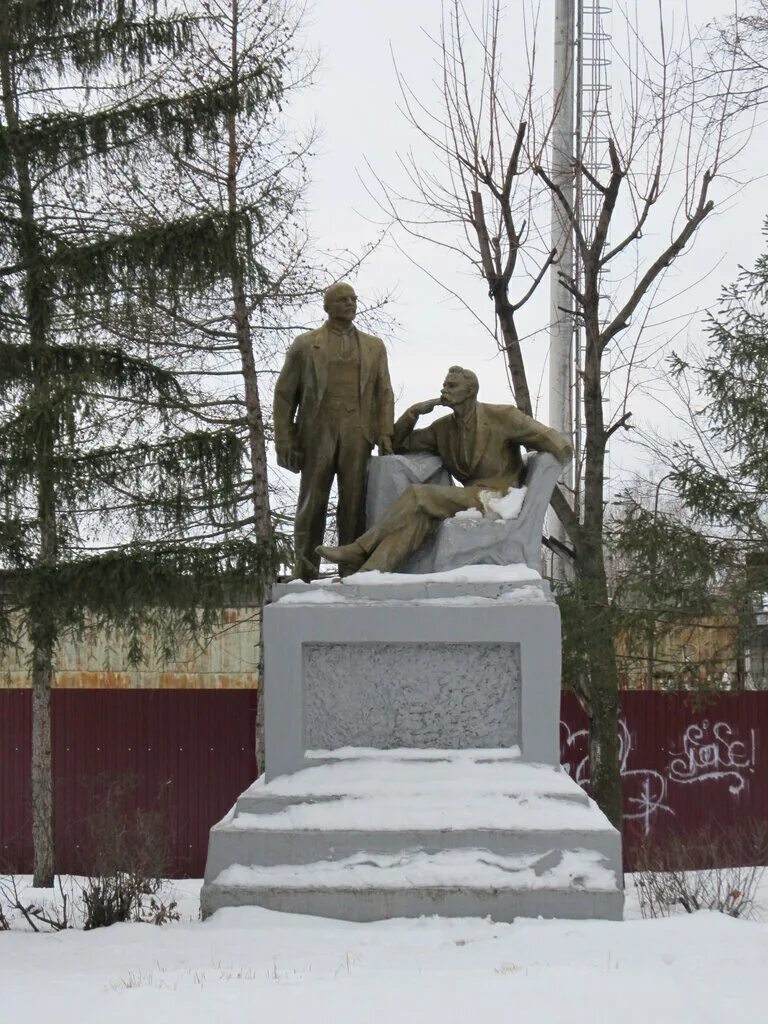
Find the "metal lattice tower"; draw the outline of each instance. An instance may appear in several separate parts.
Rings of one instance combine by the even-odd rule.
[[[582,236],[593,237],[603,194],[581,173],[574,173],[577,159],[597,181],[605,180],[608,163],[608,139],[610,124],[610,36],[611,0],[554,0],[553,121],[551,148],[551,175],[559,191],[551,200],[551,248],[559,254],[550,271],[549,388],[549,422],[556,430],[573,437],[576,456],[572,467],[564,471],[561,481],[578,516],[581,511],[581,453],[583,449],[582,384],[583,348],[580,321],[574,314],[574,300],[563,280],[574,279],[579,288],[584,281],[570,217],[563,214],[563,208],[574,210]],[[563,527],[556,521],[549,523],[552,540],[563,540]],[[568,572],[562,559],[553,558],[552,577]]]
[[[610,32],[611,6],[603,0],[577,0],[576,61],[576,80],[575,154],[579,156],[590,173],[601,181],[609,167],[607,147],[610,91]],[[599,209],[600,193],[581,175],[577,175],[577,205],[582,232],[589,238],[593,235]]]
[[[576,74],[574,136],[574,153],[594,178],[603,181],[609,168],[608,143],[610,89],[611,4],[605,0],[576,0],[575,68]],[[578,514],[580,510],[581,481],[580,476],[583,424],[582,419],[581,372],[583,361],[582,329],[580,324],[574,317],[574,426],[575,456],[574,506]],[[602,195],[583,174],[577,174],[575,204],[581,232],[588,241],[594,236]],[[583,283],[578,247],[574,249],[574,268],[578,287]]]

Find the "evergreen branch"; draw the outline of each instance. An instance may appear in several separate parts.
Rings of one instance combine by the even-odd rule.
[[[43,61],[54,66],[60,77],[71,69],[82,74],[99,70],[110,60],[118,63],[123,72],[134,63],[142,70],[148,66],[152,57],[162,54],[177,55],[190,43],[192,30],[200,19],[189,15],[174,14],[166,18],[151,18],[146,20],[97,18],[93,22],[67,27],[45,25],[33,35],[29,33],[28,26],[22,25],[22,31],[10,39],[19,63],[27,66]]]
[[[74,29],[94,19],[117,22],[136,18],[140,0],[6,0],[8,28],[14,32],[13,38],[17,41],[26,37],[50,32],[54,26],[63,32]]]
[[[151,520],[162,520],[178,531],[195,515],[206,514],[206,520],[219,520],[229,523],[236,517],[238,504],[247,492],[241,479],[245,453],[245,442],[234,430],[226,428],[215,432],[195,431],[153,443],[140,441],[128,446],[119,444],[85,450],[70,445],[60,446],[50,457],[49,473],[56,486],[58,511],[70,513],[90,511],[84,507],[86,499],[97,502],[90,510],[112,525],[109,512],[115,508],[106,500],[108,495],[119,495],[126,500],[123,509],[140,530]],[[18,419],[5,438],[0,430],[0,443],[5,440],[0,457],[0,486],[10,494],[34,483],[37,461],[27,433],[20,433]],[[37,417],[31,417],[29,426],[33,431],[37,426]]]
[[[107,306],[111,304],[111,292],[117,287],[131,291],[140,290],[150,301],[166,289],[175,300],[180,292],[191,294],[208,287],[220,278],[229,275],[239,253],[247,259],[252,258],[252,230],[250,218],[240,214],[234,217],[217,211],[181,220],[150,224],[129,233],[118,233],[84,245],[59,243],[50,264],[63,291],[70,297],[104,293]]]
[[[221,138],[226,117],[238,114],[251,115],[259,105],[279,99],[281,86],[275,70],[258,68],[241,78],[235,90],[229,80],[191,90],[176,96],[153,97],[139,102],[129,102],[88,113],[66,112],[34,116],[13,125],[0,125],[0,181],[12,173],[14,152],[21,151],[38,172],[53,168],[65,158],[72,169],[94,157],[103,158],[116,149],[132,145],[145,136],[165,139],[167,143],[187,155],[194,153],[202,141],[215,142]]]
[[[144,543],[120,552],[112,551],[72,560],[52,569],[37,567],[16,577],[28,606],[40,595],[55,609],[61,625],[79,624],[88,613],[116,623],[129,621],[132,615],[159,609],[194,612],[200,609],[219,610],[226,606],[226,588],[247,586],[257,601],[263,600],[267,587],[290,558],[288,541],[277,534],[273,537],[232,540],[207,545]]]
[[[71,395],[73,400],[82,396],[88,385],[99,384],[113,388],[119,396],[126,392],[143,395],[150,391],[162,408],[179,399],[181,390],[173,373],[149,361],[129,354],[122,348],[90,345],[51,344],[41,351],[28,343],[20,344],[0,341],[0,394],[12,387],[31,385],[42,377],[52,382],[54,389]]]
[[[242,439],[233,430],[225,429],[214,433],[202,431],[191,432],[153,444],[139,442],[127,448],[117,446],[59,456],[56,463],[62,485],[77,490],[82,495],[98,489],[127,495],[129,487],[135,488],[130,496],[139,509],[143,506],[162,513],[175,527],[183,523],[188,515],[201,506],[211,514],[219,508],[229,517],[234,516],[238,497],[238,482],[244,461],[245,447]]]

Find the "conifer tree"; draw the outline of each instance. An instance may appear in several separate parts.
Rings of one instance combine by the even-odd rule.
[[[730,559],[727,545],[696,527],[680,501],[660,501],[661,484],[670,479],[668,473],[654,486],[647,484],[626,490],[615,504],[608,526],[607,541],[609,550],[612,602],[615,611],[617,633],[621,635],[620,653],[616,654],[625,677],[643,675],[645,688],[653,689],[659,674],[658,651],[665,639],[677,630],[704,630],[713,617],[731,620],[733,588],[731,584]],[[687,662],[672,667],[678,676],[689,668],[698,672],[708,667]],[[670,676],[668,664],[663,674]]]
[[[703,522],[718,525],[742,553],[758,555],[768,552],[768,462],[765,457],[765,440],[768,429],[768,400],[764,386],[768,369],[768,251],[759,257],[752,269],[743,269],[736,282],[723,290],[717,311],[708,318],[708,356],[695,370],[701,404],[697,411],[699,447],[682,442],[675,444],[675,469],[673,476],[686,506]],[[673,369],[680,376],[692,368],[686,361],[674,357]],[[764,232],[768,239],[768,221]]]
[[[139,169],[126,169],[119,188],[110,192],[113,206],[143,217],[151,209],[164,216],[178,216],[181,210],[247,217],[252,226],[252,244],[259,258],[248,262],[246,253],[236,252],[229,280],[170,307],[160,295],[147,322],[146,345],[174,349],[180,366],[201,389],[207,423],[237,430],[249,454],[249,474],[244,483],[241,517],[237,524],[225,524],[228,531],[251,520],[260,532],[286,520],[296,499],[293,475],[267,469],[267,440],[271,434],[269,414],[273,381],[292,337],[316,322],[323,289],[332,280],[349,278],[376,243],[356,254],[343,251],[317,253],[307,227],[308,158],[316,140],[316,127],[299,128],[288,115],[293,97],[311,83],[317,60],[301,41],[302,7],[292,0],[177,0],[180,11],[200,15],[193,30],[194,42],[183,62],[169,61],[153,69],[157,86],[185,91],[228,76],[235,86],[258,69],[268,69],[281,83],[280,94],[255,109],[229,111],[224,136],[201,145],[192,156],[163,146]],[[263,704],[258,703],[257,762],[263,768]],[[376,299],[373,308],[361,311],[360,320],[382,318]]]
[[[751,269],[742,269],[735,283],[723,289],[718,307],[707,322],[708,356],[696,367],[675,356],[672,369],[682,378],[694,370],[701,404],[691,412],[696,428],[696,443],[680,441],[674,445],[672,478],[693,520],[718,536],[731,564],[730,607],[738,621],[738,645],[748,648],[754,643],[755,606],[763,604],[768,590],[768,463],[765,456],[765,440],[768,429],[768,400],[764,386],[768,369],[768,250],[759,257]],[[768,240],[768,221],[763,232]]]
[[[141,162],[158,142],[188,156],[221,136],[232,113],[273,102],[282,86],[273,69],[255,68],[236,82],[227,77],[183,89],[146,89],[144,77],[159,58],[182,60],[195,20],[147,0],[6,0],[0,7],[0,436],[0,564],[13,578],[14,601],[32,645],[32,802],[35,885],[51,885],[54,867],[50,692],[57,647],[63,632],[94,619],[127,625],[137,657],[140,637],[148,622],[195,624],[222,600],[226,584],[246,580],[255,589],[271,578],[281,557],[270,529],[222,533],[220,525],[237,521],[247,452],[236,430],[204,421],[199,400],[167,354],[146,344],[148,308],[161,297],[170,309],[181,299],[231,278],[243,255],[252,260],[249,211],[210,211],[172,219],[153,211],[139,219],[121,218],[104,202],[112,177]]]

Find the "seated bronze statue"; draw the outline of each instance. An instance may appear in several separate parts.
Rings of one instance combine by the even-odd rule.
[[[394,427],[393,448],[396,453],[431,453],[440,457],[452,476],[462,486],[411,485],[393,502],[383,519],[351,543],[336,547],[321,545],[315,550],[327,561],[340,564],[346,572],[377,570],[393,572],[417,550],[427,536],[443,520],[462,510],[473,509],[484,510],[484,500],[503,494],[519,483],[523,463],[520,448],[550,452],[564,465],[572,458],[572,448],[566,439],[556,431],[536,421],[513,406],[477,402],[478,379],[472,371],[456,366],[449,369],[439,397],[411,406],[398,420]],[[422,429],[414,429],[419,416],[432,412],[440,404],[453,411]]]

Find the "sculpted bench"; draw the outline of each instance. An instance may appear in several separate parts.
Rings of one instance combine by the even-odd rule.
[[[443,521],[417,552],[397,570],[403,573],[432,573],[472,564],[508,565],[521,562],[538,571],[540,567],[540,547],[544,519],[553,489],[562,470],[562,464],[549,452],[530,452],[522,482],[525,492],[522,508],[515,518],[508,519],[464,513]],[[419,454],[374,457],[369,461],[366,515],[368,529],[381,519],[391,504],[411,483],[447,485],[454,483],[438,456]]]

